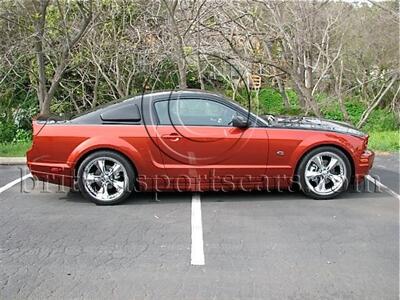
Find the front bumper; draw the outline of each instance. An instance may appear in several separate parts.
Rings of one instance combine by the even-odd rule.
[[[372,168],[375,156],[374,152],[370,150],[365,150],[361,155],[358,160],[356,167],[356,172],[355,176],[356,182],[358,182],[362,181],[367,174],[368,174],[370,169]]]

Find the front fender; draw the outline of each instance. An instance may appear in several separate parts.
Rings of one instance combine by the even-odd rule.
[[[336,134],[328,133],[320,133],[322,134],[313,135],[308,137],[301,141],[293,152],[290,159],[290,164],[297,167],[301,159],[306,153],[315,148],[322,146],[335,146],[347,152],[351,159],[353,164],[356,160],[359,142],[356,137],[348,136],[344,137],[340,135]],[[292,170],[295,172],[295,169]]]

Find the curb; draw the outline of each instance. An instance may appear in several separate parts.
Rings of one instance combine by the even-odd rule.
[[[25,165],[26,163],[26,157],[0,157],[0,165]]]

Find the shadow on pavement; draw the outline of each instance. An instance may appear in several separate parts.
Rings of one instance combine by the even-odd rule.
[[[299,191],[292,192],[286,191],[256,191],[246,192],[242,191],[230,192],[204,192],[200,193],[202,201],[207,202],[224,202],[269,201],[296,201],[300,200],[313,201],[343,201],[361,197],[364,198],[375,198],[377,194],[383,193],[370,182],[366,187],[358,188],[350,187],[348,192],[344,193],[337,198],[326,200],[317,200],[309,198],[304,195]],[[189,192],[158,192],[158,202],[156,199],[155,193],[151,192],[134,193],[128,200],[119,205],[130,205],[163,204],[183,202],[191,202],[193,193]],[[80,192],[74,192],[70,191],[58,199],[70,202],[93,204],[91,202],[82,196]]]

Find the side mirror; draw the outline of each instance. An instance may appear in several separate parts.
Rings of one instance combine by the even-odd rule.
[[[234,127],[241,128],[248,128],[249,126],[248,120],[244,118],[245,117],[239,115],[235,115],[232,120],[232,124]]]

